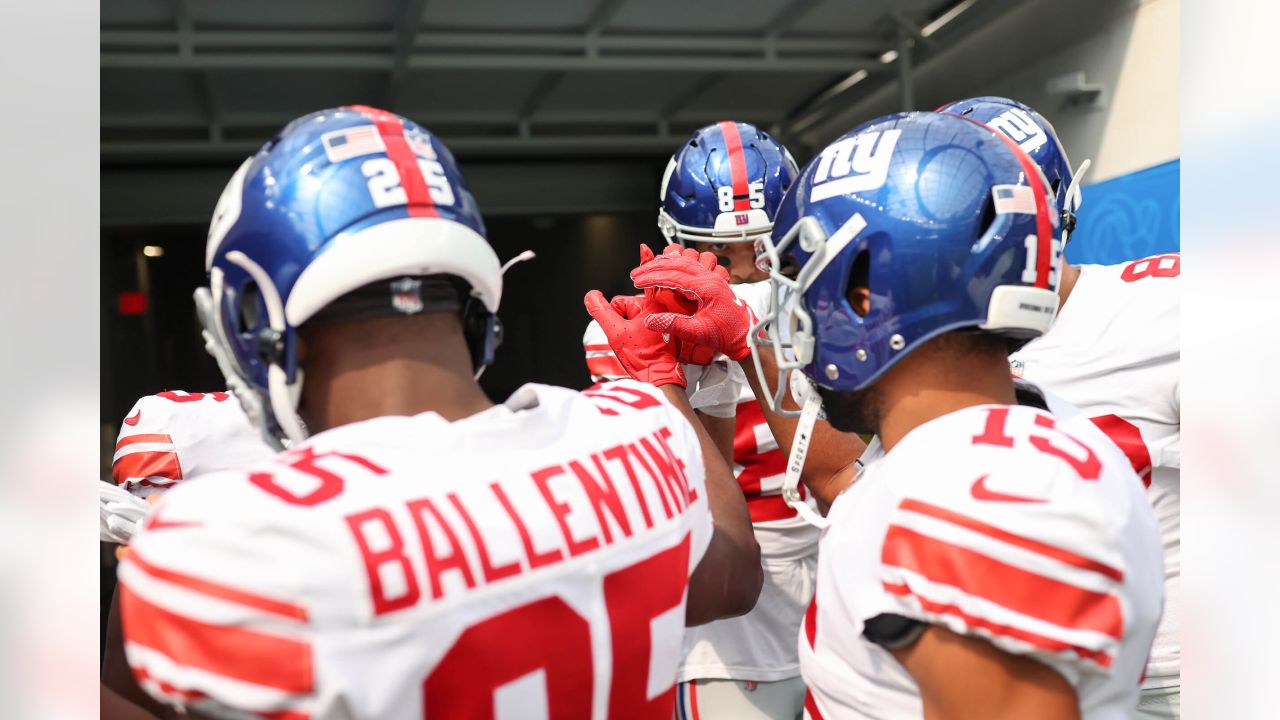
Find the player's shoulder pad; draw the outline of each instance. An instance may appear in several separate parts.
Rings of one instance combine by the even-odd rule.
[[[988,639],[1008,652],[1039,654],[1076,670],[1105,671],[1115,659],[1125,629],[1121,598],[1125,573],[1124,531],[1128,518],[1128,497],[1120,490],[1122,480],[1088,441],[1079,441],[1051,425],[1053,418],[1045,411],[1016,406],[985,406],[955,413],[933,429],[939,432],[901,442],[887,457],[896,494],[881,548],[881,582],[889,607],[879,609]],[[924,457],[914,462],[893,462],[902,449]]]

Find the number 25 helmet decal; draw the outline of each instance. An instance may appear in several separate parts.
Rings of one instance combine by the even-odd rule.
[[[722,121],[699,130],[671,157],[661,184],[658,227],[669,243],[702,242],[750,242],[770,232],[777,207],[797,176],[797,167],[789,152],[773,137],[748,123]]]
[[[1011,138],[1041,169],[1048,181],[1061,213],[1064,247],[1075,225],[1077,213],[1081,203],[1080,184],[1092,161],[1087,159],[1073,172],[1065,149],[1059,140],[1052,124],[1031,107],[1017,101],[997,96],[983,96],[953,102],[939,108],[937,112],[960,115],[983,123]]]
[[[1048,328],[1056,311],[1060,237],[1056,204],[1038,167],[1008,138],[975,121],[936,112],[891,115],[859,126],[831,144],[809,163],[779,209],[773,234],[762,241],[774,289],[769,310],[748,337],[758,346],[772,346],[781,374],[774,405],[787,385],[785,373],[798,367],[813,383],[837,391],[859,391],[877,380],[886,370],[929,339],[954,329],[973,328],[1021,339],[1037,336]],[[869,313],[861,317],[846,300],[852,271],[858,262],[865,263],[871,300]],[[778,291],[786,288],[790,313],[779,307]],[[790,358],[776,339],[789,338]],[[786,265],[798,268],[793,277],[778,269]],[[757,338],[763,327],[768,339]]]
[[[249,415],[276,448],[306,438],[306,430],[296,412],[303,378],[297,359],[297,329],[336,299],[376,281],[388,280],[389,302],[403,312],[421,311],[415,281],[395,279],[447,274],[465,281],[463,319],[476,371],[491,361],[499,336],[496,315],[503,287],[499,261],[488,242],[479,210],[453,157],[438,138],[408,119],[364,105],[319,111],[296,119],[240,166],[220,197],[208,234],[206,262],[210,286],[196,290],[197,309],[203,323],[206,346]]]

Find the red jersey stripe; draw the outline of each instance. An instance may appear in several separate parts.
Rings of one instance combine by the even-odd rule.
[[[766,522],[794,518],[798,512],[793,508],[779,495],[773,495],[765,496],[755,495],[746,497],[749,512],[753,523]]]
[[[374,122],[386,148],[386,155],[395,165],[401,181],[401,185],[406,194],[408,214],[412,217],[439,217],[416,155],[409,146],[404,136],[404,125],[398,117],[380,109],[362,105],[353,105],[349,108],[359,112]]]
[[[584,346],[584,350],[587,352],[613,352],[612,347],[607,344],[589,344]]]
[[[965,593],[997,604],[1008,609],[1066,629],[1097,631],[1118,639],[1122,636],[1123,624],[1119,600],[1115,594],[1095,592],[1010,565],[972,550],[951,544],[898,525],[890,525],[882,550],[882,561],[886,565],[910,570],[933,582],[955,587]]]
[[[151,676],[144,666],[135,666],[131,668],[134,677],[140,686],[144,683],[150,681],[166,695],[178,698],[189,703],[207,697],[203,692],[183,690],[162,679]]]
[[[148,443],[156,443],[173,444],[172,437],[167,434],[137,434],[120,438],[114,448],[117,452],[121,449],[130,445]]]
[[[804,629],[807,640],[811,649],[816,649],[817,615],[818,609],[816,588],[814,595],[806,611],[804,618]]]
[[[315,689],[310,644],[300,640],[237,627],[207,624],[172,612],[151,603],[131,591],[127,584],[121,584],[121,599],[126,641],[162,653],[176,663],[244,682],[274,688],[291,693],[310,693]]]
[[[812,691],[807,690],[805,695],[804,708],[809,720],[824,720],[823,716],[817,706]]]
[[[1074,567],[1095,572],[1107,577],[1118,583],[1123,581],[1123,571],[1106,564],[1061,548],[1015,534],[975,519],[935,505],[912,499],[904,499],[900,505],[901,509],[931,516],[1045,556]]]
[[[995,635],[1000,635],[1026,642],[1039,650],[1053,652],[1072,651],[1078,656],[1092,661],[1103,668],[1110,668],[1113,659],[1111,654],[1096,651],[1029,632],[1015,627],[1004,625],[969,615],[956,606],[932,601],[913,592],[907,586],[883,581],[882,586],[886,591],[898,596],[909,596],[914,598],[926,612],[939,615],[949,615],[959,618],[971,628],[982,628]]]
[[[761,493],[763,479],[785,473],[787,459],[778,448],[761,451],[758,444],[756,428],[767,423],[759,403],[752,399],[737,405],[733,446],[734,462],[743,468],[737,478],[740,486],[749,501],[753,495]]]
[[[735,122],[731,121],[722,121],[717,124],[724,135],[730,168],[733,192],[735,201],[734,206],[735,211],[744,211],[750,209],[749,188],[745,156],[739,131]]]
[[[144,484],[155,484],[146,482],[145,478],[164,478],[175,481],[184,479],[177,453],[170,451],[141,451],[124,455],[112,464],[112,476],[116,484],[123,486],[131,479],[142,479]]]
[[[614,355],[601,355],[586,358],[586,362],[589,373],[596,376],[617,377],[615,376],[628,377],[629,374]]]
[[[264,612],[304,622],[308,621],[308,614],[305,608],[296,604],[271,598],[197,577],[158,567],[145,560],[135,548],[131,548],[126,558],[126,562],[154,578],[180,586],[187,589],[225,601],[254,608]]]

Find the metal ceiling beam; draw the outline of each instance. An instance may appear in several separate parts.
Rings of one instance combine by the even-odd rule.
[[[762,30],[766,37],[775,39],[788,31],[821,0],[794,0],[782,8],[770,20]]]
[[[472,156],[498,155],[502,156],[552,154],[559,156],[578,155],[599,155],[603,153],[659,155],[669,151],[682,139],[670,135],[654,134],[650,135],[578,135],[521,137],[517,136],[484,137],[466,136],[441,137],[443,141],[454,153]],[[100,144],[102,160],[153,161],[234,160],[250,155],[261,146],[262,141],[244,140],[213,141],[144,141],[138,142],[107,141]]]
[[[191,33],[191,41],[197,53],[208,50],[243,49],[287,50],[291,48],[321,48],[333,50],[348,48],[381,49],[392,47],[396,39],[396,33],[363,31],[342,32],[322,31],[250,31],[196,30]],[[594,42],[583,33],[474,32],[470,31],[421,31],[414,36],[414,49],[489,49],[512,50],[584,51]],[[726,35],[613,33],[600,35],[594,43],[601,50],[635,52],[677,50],[704,52],[721,51],[764,55],[766,40],[754,35]],[[853,55],[883,51],[884,40],[874,36],[850,34],[776,37],[771,42],[777,51],[806,54],[823,53]],[[102,30],[99,44],[109,53],[179,47],[181,35],[171,31],[136,31]]]
[[[843,56],[808,56],[768,59],[761,57],[698,55],[607,56],[598,57],[525,54],[503,54],[481,55],[468,54],[420,53],[408,58],[408,68],[414,70],[484,70],[507,71],[695,71],[827,73],[865,69],[872,73],[883,69],[877,60]],[[300,53],[288,54],[254,53],[200,54],[189,57],[168,54],[106,52],[100,56],[100,67],[106,69],[175,70],[206,70],[235,69],[360,70],[387,71],[393,68],[392,58],[384,54],[354,53]]]
[[[408,62],[414,50],[415,38],[419,30],[426,0],[402,0],[398,9],[398,15],[395,22],[395,38],[391,53],[392,65],[387,82],[385,98],[385,107],[394,108],[398,106],[408,68]]]
[[[550,126],[603,125],[635,126],[653,124],[662,119],[662,115],[624,111],[541,111],[534,124]],[[200,117],[146,115],[104,115],[100,117],[100,127],[109,130],[177,130],[203,128],[206,122]],[[515,127],[520,121],[519,115],[508,112],[476,111],[432,111],[414,113],[414,118],[428,124],[510,125]],[[296,118],[294,113],[238,113],[224,115],[221,119],[223,127],[228,130],[280,127]]]
[[[684,91],[668,102],[659,112],[659,116],[665,121],[670,121],[688,104],[702,95],[723,79],[724,73],[713,72],[704,74]]]
[[[346,32],[298,30],[283,31],[261,30],[240,31],[214,30],[192,31],[191,37],[193,44],[203,49],[222,48],[263,48],[322,47],[340,48],[353,47],[390,47],[394,42],[396,34],[392,32],[378,31],[352,31]],[[143,30],[104,30],[100,31],[100,46],[127,49],[140,49],[178,46],[181,35],[171,31]]]
[[[200,69],[192,72],[192,79],[195,86],[197,102],[205,119],[210,139],[214,141],[221,140],[222,129],[219,120],[219,107],[208,74]],[[191,0],[170,0],[170,3],[179,40],[178,47],[179,56],[190,57],[194,55],[194,25]]]

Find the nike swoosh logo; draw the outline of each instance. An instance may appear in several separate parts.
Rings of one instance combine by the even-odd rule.
[[[133,415],[128,417],[124,419],[124,424],[131,426],[136,426],[139,421],[141,412],[139,408]]]
[[[1016,502],[1029,503],[1045,503],[1045,499],[1027,497],[1003,493],[991,490],[986,485],[986,481],[990,475],[984,475],[975,481],[971,487],[971,494],[976,499],[987,501]]]

